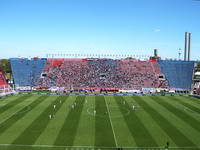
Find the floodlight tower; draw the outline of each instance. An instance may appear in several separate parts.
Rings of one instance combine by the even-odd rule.
[[[188,41],[188,34],[189,33],[185,32],[185,37],[184,50],[184,61],[188,60],[187,59],[187,55]]]
[[[187,60],[190,61],[191,49],[191,33],[189,33],[188,36],[189,40],[188,38],[188,56]]]

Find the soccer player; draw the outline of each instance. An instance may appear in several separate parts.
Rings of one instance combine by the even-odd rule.
[[[166,148],[165,146],[166,150],[168,150],[169,146],[169,141],[166,142]]]
[[[135,110],[135,106],[134,105],[132,106],[133,110]]]
[[[49,118],[50,120],[52,117],[50,113]]]
[[[94,110],[94,115],[96,115],[96,110]]]
[[[56,106],[56,105],[53,106],[55,110]]]

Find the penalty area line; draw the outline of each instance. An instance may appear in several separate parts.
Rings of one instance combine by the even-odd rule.
[[[109,119],[111,126],[114,137],[115,142],[116,146],[117,147],[118,147],[118,143],[117,142],[116,137],[113,126],[110,115],[110,112],[106,99],[104,98],[106,105],[108,113]]]
[[[4,123],[5,121],[18,114],[27,112],[32,109],[31,108],[29,105],[31,104],[29,104],[16,111],[9,116],[2,120],[0,120],[0,125]],[[26,107],[30,109],[20,112],[20,111],[24,109],[25,107],[26,109]]]

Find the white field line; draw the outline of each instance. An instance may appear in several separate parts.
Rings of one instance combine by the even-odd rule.
[[[106,99],[104,99],[105,101],[108,112],[110,122],[112,130],[113,133],[116,146],[117,147],[118,147],[118,143],[117,142],[116,137],[113,126],[110,115],[110,111],[108,106],[107,103]]]
[[[53,147],[57,148],[55,147],[60,148],[58,147],[63,148],[100,148],[105,149],[103,148],[108,149],[116,149],[116,147],[104,147],[88,146],[66,146],[62,145],[64,146],[59,145],[61,146],[57,145],[31,145],[15,144],[0,144],[0,146],[8,146],[23,147],[40,147],[53,148]],[[133,147],[127,146],[129,147],[123,146],[122,146],[123,148],[128,149],[156,149],[160,148],[158,149],[162,149],[165,147]],[[197,149],[200,149],[200,146],[196,146],[198,147],[168,147],[171,149],[195,149],[193,148]]]
[[[31,102],[20,109],[19,109],[10,115],[11,115],[4,119],[3,120],[0,120],[0,125],[5,122],[6,120],[10,119],[13,116],[15,115],[18,114],[19,111],[21,113],[20,111],[26,107],[29,107],[30,108],[30,106],[29,106],[32,102]],[[25,112],[27,112],[26,110]],[[28,98],[29,99],[29,98]],[[29,110],[28,110],[29,111]],[[23,112],[22,113],[23,113]]]
[[[13,116],[19,113],[20,113],[20,111],[26,107],[31,108],[27,106],[31,105],[29,104],[25,106],[20,109],[19,109],[6,118],[2,120],[0,120],[0,125],[5,122],[5,121],[9,119]],[[27,112],[26,110],[25,112]],[[29,111],[29,110],[28,109],[28,111]]]

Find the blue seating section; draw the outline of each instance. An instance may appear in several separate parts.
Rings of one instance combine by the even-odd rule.
[[[182,89],[191,89],[192,82],[192,78],[194,66],[194,61],[178,61],[166,60],[162,60],[158,62],[160,66],[161,70],[161,71],[165,76],[169,83],[169,85],[171,88]]]
[[[41,74],[43,70],[47,60],[44,58],[40,59],[38,58],[26,59],[28,58],[21,59],[23,58],[11,58],[10,60],[12,71],[13,76],[15,84],[18,86],[33,86],[37,85],[37,82],[40,77]]]

